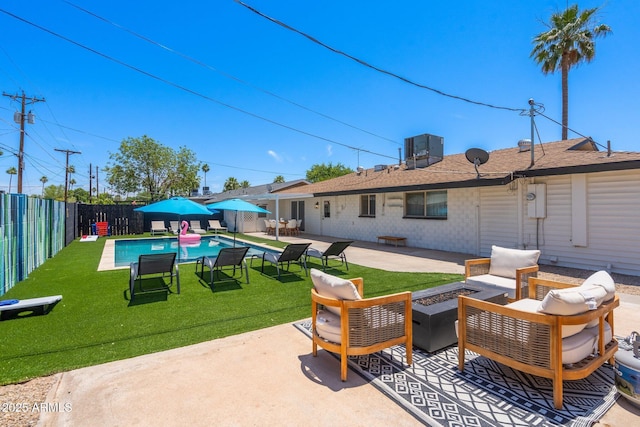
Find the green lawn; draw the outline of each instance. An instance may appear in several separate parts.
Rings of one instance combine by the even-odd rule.
[[[99,272],[97,268],[106,239],[101,238],[95,243],[74,242],[34,271],[28,278],[9,291],[2,299],[22,299],[61,294],[63,298],[48,315],[35,315],[0,321],[0,385],[24,381],[35,377],[183,346],[294,321],[310,317],[310,298],[311,280],[293,266],[294,275],[283,276],[279,282],[275,277],[275,267],[264,270],[274,278],[261,274],[259,262],[249,269],[250,283],[231,281],[216,284],[214,291],[195,273],[195,264],[180,264],[181,294],[158,292],[136,295],[135,305],[130,302],[128,289],[129,269]],[[344,277],[365,277],[365,297],[382,295],[406,290],[413,291],[460,280],[461,275],[430,273],[403,273],[389,272],[350,264],[348,274],[343,267],[326,271]],[[250,238],[273,246],[284,247],[282,242]],[[311,261],[309,267],[321,267]]]

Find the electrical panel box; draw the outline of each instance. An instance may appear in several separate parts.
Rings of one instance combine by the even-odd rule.
[[[529,218],[546,218],[546,184],[529,184],[527,187],[527,192],[526,196],[528,213]]]

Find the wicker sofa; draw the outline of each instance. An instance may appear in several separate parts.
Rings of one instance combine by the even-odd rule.
[[[540,250],[524,250],[505,248],[493,245],[490,258],[471,259],[465,261],[465,283],[498,288],[507,292],[509,301],[515,301],[528,296],[528,278],[537,276],[539,268],[537,264],[540,254]]]
[[[311,269],[311,276],[314,286],[311,291],[312,303],[312,354],[316,357],[318,345],[328,351],[339,354],[341,359],[341,380],[346,382],[348,356],[370,354],[398,344],[406,344],[406,363],[410,365],[412,361],[412,307],[411,292],[404,292],[372,298],[363,298],[363,279],[359,278],[347,280],[324,273],[316,269]]]
[[[594,274],[580,286],[535,278],[528,280],[532,296],[503,306],[463,296],[458,297],[458,322],[459,370],[465,370],[465,350],[470,350],[515,369],[552,380],[554,406],[559,409],[563,406],[563,381],[586,378],[608,360],[611,365],[619,344],[613,337],[614,324],[613,311],[619,304],[613,281],[606,272],[602,271]]]

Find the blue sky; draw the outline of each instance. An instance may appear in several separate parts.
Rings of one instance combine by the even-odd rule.
[[[461,153],[475,146],[489,151],[514,146],[521,139],[530,137],[530,118],[511,111],[481,106],[450,98],[406,83],[341,56],[254,13],[232,0],[167,2],[149,1],[70,2],[104,19],[97,18],[61,0],[2,3],[0,17],[0,89],[6,93],[47,99],[27,107],[36,115],[36,123],[26,127],[23,192],[40,194],[40,176],[48,176],[48,185],[64,183],[65,155],[55,149],[81,151],[69,157],[78,186],[89,189],[89,166],[97,167],[101,192],[107,187],[104,169],[124,138],[146,135],[174,149],[187,145],[210,169],[205,182],[216,193],[230,175],[255,185],[272,182],[278,174],[289,180],[301,179],[314,163],[341,163],[352,168],[396,163],[405,137],[428,133],[444,137],[445,154]],[[248,5],[363,61],[444,93],[496,106],[527,109],[529,97],[544,105],[544,115],[561,122],[560,74],[544,75],[529,56],[533,37],[544,30],[550,14],[566,7],[567,1],[487,1],[432,2],[413,0],[383,1],[285,1],[244,0]],[[603,6],[598,19],[612,28],[613,34],[597,41],[595,61],[572,70],[569,77],[569,127],[605,146],[609,139],[616,151],[637,151],[640,60],[638,53],[640,3],[632,0],[579,1],[580,8]],[[8,167],[17,167],[19,128],[12,119],[20,104],[3,95],[0,106],[0,190],[9,190]],[[544,117],[536,116],[537,140],[555,141],[561,138],[561,127]],[[122,27],[157,43],[148,43]],[[17,176],[12,177],[12,191],[16,191]]]

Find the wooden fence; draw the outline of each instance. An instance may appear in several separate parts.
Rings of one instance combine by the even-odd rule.
[[[144,230],[144,213],[133,211],[138,206],[130,205],[106,205],[84,204],[77,204],[77,224],[78,236],[82,235],[93,234],[92,226],[98,222],[107,222],[109,226],[110,235],[121,235],[142,234]]]

